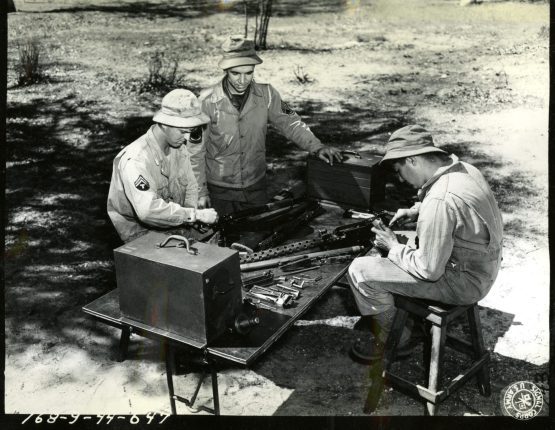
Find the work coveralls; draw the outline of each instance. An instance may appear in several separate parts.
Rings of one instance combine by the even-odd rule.
[[[214,197],[211,190],[210,196],[225,200],[241,200],[246,202],[249,198],[249,193],[242,193],[246,190],[262,190],[265,197],[264,179],[266,172],[266,137],[268,124],[272,125],[288,139],[294,142],[302,149],[312,153],[317,151],[324,146],[297,114],[283,102],[278,91],[268,84],[251,83],[247,99],[240,113],[226,95],[221,81],[215,85],[202,91],[200,97],[203,112],[211,118],[204,136],[204,144],[191,148],[193,168],[201,185],[200,195],[206,195],[208,191],[201,186],[206,183],[217,187],[218,195]],[[263,204],[267,201],[261,201],[256,204]],[[221,215],[221,210],[214,206]]]
[[[362,315],[375,315],[391,309],[394,303],[392,293],[413,297],[434,300],[449,304],[471,304],[485,297],[496,279],[502,257],[502,217],[495,199],[485,179],[476,168],[452,155],[453,163],[438,169],[434,175],[418,192],[420,201],[414,207],[419,210],[417,229],[419,248],[398,244],[392,247],[387,258],[363,257],[355,259],[349,269],[348,276],[355,299]]]
[[[126,242],[145,233],[150,229],[165,229],[196,221],[195,209],[198,198],[198,186],[190,162],[189,152],[184,145],[179,148],[170,148],[168,156],[164,154],[156,142],[152,126],[148,132],[126,147],[115,157],[107,204],[108,214],[121,239]]]

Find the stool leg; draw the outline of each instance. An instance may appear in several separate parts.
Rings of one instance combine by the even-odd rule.
[[[430,361],[432,345],[431,338],[432,340],[432,325],[428,321],[424,321],[424,328],[423,351],[423,364],[425,371],[425,376],[427,379],[430,372]]]
[[[481,359],[486,354],[490,355],[486,350],[484,344],[478,307],[477,304],[468,309],[467,313],[471,337],[474,353],[474,359],[477,360]],[[478,371],[477,376],[478,386],[480,394],[484,396],[491,396],[491,390],[489,361]]]
[[[439,384],[441,383],[443,358],[445,347],[446,333],[447,331],[445,327],[433,325],[432,328],[432,340],[430,360],[430,367],[428,381],[428,389],[434,393],[438,391]],[[426,410],[429,415],[433,416],[436,414],[438,406],[434,403],[428,402],[426,406]]]

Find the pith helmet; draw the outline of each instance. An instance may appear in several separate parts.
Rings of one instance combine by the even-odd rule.
[[[162,101],[161,109],[155,113],[152,121],[174,127],[186,128],[198,126],[209,122],[209,117],[201,111],[200,103],[196,96],[191,91],[184,89],[175,89],[165,95]]]

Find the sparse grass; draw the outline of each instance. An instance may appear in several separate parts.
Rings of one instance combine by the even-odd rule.
[[[45,80],[45,75],[43,74],[41,62],[42,52],[42,46],[35,40],[28,40],[20,44],[18,42],[18,59],[15,67],[18,78],[18,86],[24,86],[31,85]]]
[[[305,72],[303,67],[298,65],[294,68],[294,73],[295,77],[300,84],[305,84],[313,82],[313,79],[309,76],[307,72]]]
[[[178,58],[174,56],[166,56],[165,52],[157,51],[150,57],[147,65],[148,69],[148,76],[145,81],[140,84],[139,91],[141,93],[148,92],[163,93],[168,92],[180,85],[182,78],[177,72],[179,64]]]

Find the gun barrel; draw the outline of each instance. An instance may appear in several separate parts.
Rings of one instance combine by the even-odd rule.
[[[240,265],[241,271],[248,271],[257,270],[270,267],[274,267],[282,265],[286,263],[301,259],[320,258],[346,254],[355,254],[362,251],[366,248],[362,246],[354,246],[331,250],[311,253],[299,256],[284,257],[251,263],[242,264]]]

